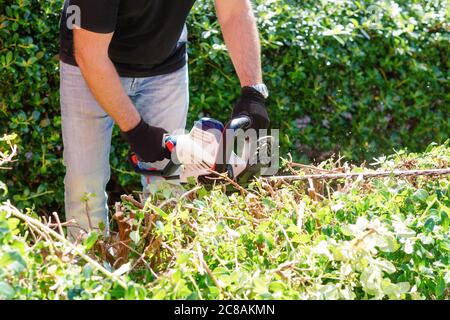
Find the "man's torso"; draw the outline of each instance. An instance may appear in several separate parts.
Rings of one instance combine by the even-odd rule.
[[[61,47],[60,54],[61,60],[72,65],[76,65],[73,53],[73,32],[68,28],[67,21],[72,22],[71,16],[66,9],[72,5],[77,5],[80,9],[80,17],[81,27],[90,31],[104,33],[115,32],[109,48],[109,55],[121,76],[130,77],[144,77],[169,73],[183,67],[186,62],[186,43],[179,42],[187,16],[195,1],[196,0],[66,0],[61,21]]]

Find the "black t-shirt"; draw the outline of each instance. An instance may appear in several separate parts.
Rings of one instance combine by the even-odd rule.
[[[73,34],[67,23],[77,22],[74,15],[78,11],[69,6],[78,6],[80,14],[80,23],[82,28],[96,33],[109,33],[114,32],[113,38],[109,47],[109,56],[115,65],[120,76],[127,77],[145,77],[170,73],[186,65],[186,41],[179,41],[184,29],[186,20],[195,0],[66,0],[61,20],[60,31],[60,58],[63,62],[76,65],[73,51]]]

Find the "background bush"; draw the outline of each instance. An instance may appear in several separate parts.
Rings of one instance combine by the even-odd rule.
[[[256,11],[263,41],[263,60],[265,79],[271,91],[269,106],[273,127],[281,129],[282,154],[290,152],[299,160],[320,160],[337,151],[353,160],[368,160],[393,148],[406,147],[413,151],[423,150],[431,141],[442,143],[450,134],[449,103],[449,12],[447,1],[291,1],[259,0],[256,4]],[[40,208],[60,210],[63,199],[63,168],[58,95],[58,25],[62,0],[0,0],[0,134],[14,132],[18,134],[17,144],[21,147],[18,165],[4,177],[15,202],[22,207],[35,205]],[[201,115],[208,115],[226,121],[239,91],[238,84],[221,38],[211,1],[199,0],[190,18],[191,123]],[[112,154],[113,178],[108,189],[115,192],[130,191],[137,188],[138,178],[125,172],[129,169],[125,160],[126,146],[117,138],[117,131]]]

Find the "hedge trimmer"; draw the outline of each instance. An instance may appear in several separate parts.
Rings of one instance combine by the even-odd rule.
[[[187,183],[190,177],[198,179],[206,184],[209,177],[219,174],[226,174],[228,178],[240,183],[244,183],[261,174],[261,150],[264,149],[266,155],[270,150],[272,137],[270,136],[254,139],[256,137],[245,137],[245,131],[251,124],[251,119],[245,116],[231,120],[226,126],[217,120],[209,118],[203,118],[196,122],[189,134],[176,136],[170,136],[165,139],[166,146],[172,153],[172,158],[163,170],[147,169],[140,164],[136,155],[132,153],[130,160],[135,172],[148,176],[159,176],[169,180],[178,180],[182,183]],[[239,151],[234,150],[238,136],[242,136],[241,143],[238,147]]]
[[[299,175],[283,175],[265,174],[264,170],[274,159],[272,152],[274,137],[266,136],[257,139],[255,135],[246,135],[246,130],[251,124],[251,119],[245,116],[231,120],[228,124],[224,125],[219,121],[209,118],[203,118],[197,121],[189,134],[176,136],[167,136],[166,141],[166,146],[172,153],[172,158],[163,170],[147,169],[140,164],[136,155],[131,155],[130,160],[135,172],[148,176],[158,176],[170,180],[178,180],[182,183],[186,183],[192,177],[205,184],[209,183],[219,176],[225,177],[240,185],[245,184],[254,178],[261,176],[271,180],[321,180],[357,178],[374,178],[395,176],[399,177],[414,176],[427,176],[450,175],[450,169],[408,170],[402,170],[347,173],[334,173]]]

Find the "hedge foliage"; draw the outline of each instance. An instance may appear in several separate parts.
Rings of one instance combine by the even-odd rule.
[[[393,148],[406,147],[412,150],[422,150],[429,142],[444,142],[450,133],[449,108],[450,99],[449,76],[449,5],[445,0],[371,1],[292,1],[258,0],[255,6],[262,37],[265,80],[271,91],[269,106],[273,127],[281,129],[282,154],[290,152],[299,160],[321,159],[333,152],[340,152],[348,158],[356,160],[370,159]],[[0,0],[0,133],[17,133],[20,152],[19,164],[7,174],[6,182],[14,196],[14,201],[22,206],[33,206],[60,209],[63,198],[62,180],[64,175],[58,96],[58,25],[62,0]],[[190,18],[191,123],[202,114],[226,121],[238,92],[238,83],[221,38],[211,1],[199,0]],[[126,148],[117,136],[117,132],[111,160],[114,176],[112,188],[119,185],[128,191],[137,187],[137,177],[126,173],[128,169],[125,159]]]
[[[116,207],[116,216],[124,228],[118,235],[105,239],[93,232],[84,240],[77,253],[62,240],[36,224],[37,215],[28,211],[24,217],[9,205],[0,203],[0,299],[289,299],[450,299],[450,244],[449,237],[450,215],[450,176],[420,177],[343,180],[326,183],[324,198],[310,195],[307,181],[289,184],[257,180],[243,193],[225,194],[220,184],[211,191],[201,188],[183,190],[184,197],[174,197],[173,190],[165,187],[154,193],[143,206],[127,201]],[[424,154],[411,154],[401,151],[392,156],[379,158],[375,168],[382,170],[448,168],[450,163],[450,149],[448,145],[430,146]],[[323,162],[322,168],[332,170],[336,168],[336,161]],[[356,172],[364,169],[347,165],[340,166]],[[86,260],[85,253],[96,259],[97,263]]]

